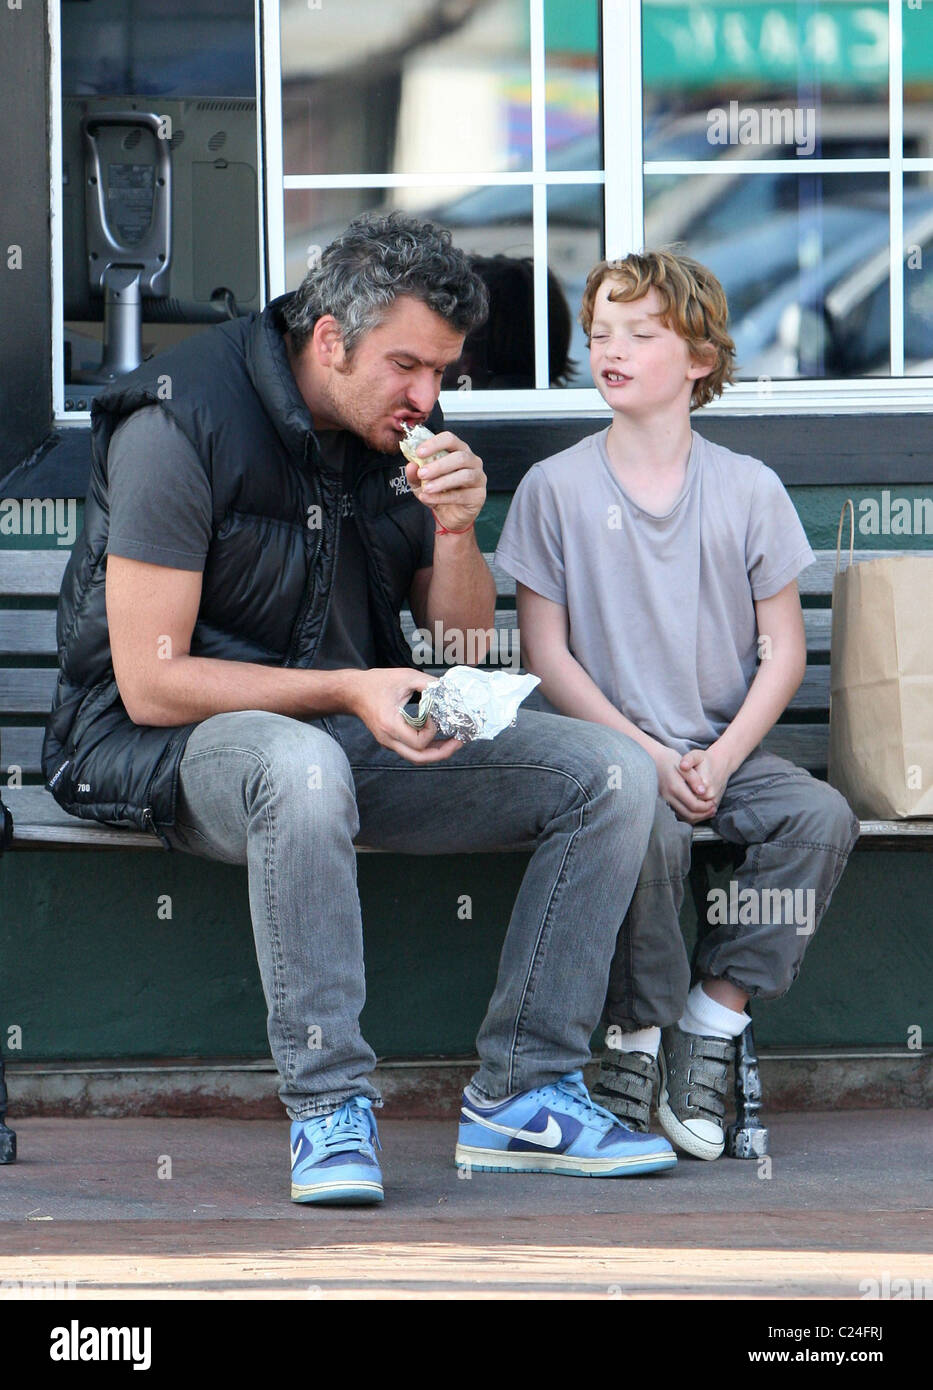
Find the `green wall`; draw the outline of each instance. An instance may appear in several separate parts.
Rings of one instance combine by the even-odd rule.
[[[22,1027],[22,1060],[165,1056],[267,1057],[263,1002],[252,944],[245,870],[174,853],[112,851],[13,854],[0,861],[2,890],[0,1029]],[[499,950],[527,856],[515,854],[440,859],[368,855],[359,857],[369,996],[364,1015],[365,1035],[381,1057],[469,1053],[493,985]],[[932,963],[929,924],[930,857],[921,853],[857,851],[807,955],[802,975],[787,998],[755,1008],[760,1044],[906,1045],[908,1026],[925,1023]],[[460,920],[457,904],[464,893],[472,897],[472,919]],[[158,916],[165,894],[171,898],[171,920]],[[685,908],[687,938],[693,940],[694,913]]]

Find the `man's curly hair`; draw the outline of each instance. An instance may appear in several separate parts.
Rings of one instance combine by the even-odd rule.
[[[342,330],[344,348],[348,357],[363,336],[378,325],[397,298],[407,296],[419,300],[464,336],[484,322],[488,311],[487,289],[463,252],[453,246],[450,230],[397,212],[384,216],[363,216],[350,223],[346,230],[325,248],[318,264],[309,272],[283,311],[295,350],[300,352],[312,335],[315,322],[324,315],[333,315]]]

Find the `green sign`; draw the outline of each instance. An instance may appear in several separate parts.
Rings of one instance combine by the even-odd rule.
[[[727,82],[823,82],[834,85],[884,87],[887,83],[889,51],[888,4],[879,0],[715,0],[642,0],[644,80],[648,86],[700,87]],[[598,0],[545,0],[545,36],[550,55],[596,54],[598,43]],[[933,0],[902,0],[904,82],[933,82]]]
[[[730,81],[823,82],[839,85],[886,85],[888,68],[888,6],[880,0],[865,4],[855,0],[801,0],[797,3],[763,0],[699,0],[695,3],[668,3],[664,0],[646,0],[642,7],[644,75],[647,86],[702,86]],[[933,3],[929,0],[903,0],[904,80],[933,80]]]

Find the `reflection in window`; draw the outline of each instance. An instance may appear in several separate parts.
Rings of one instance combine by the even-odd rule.
[[[904,107],[904,157],[933,158],[933,5],[905,4],[902,8],[902,32]]]
[[[905,370],[910,374],[933,376],[933,212],[905,224],[905,245],[907,252],[905,259]]]
[[[867,372],[887,374],[889,343],[887,262],[889,239],[888,183],[885,175],[756,174],[724,176],[717,173],[665,178],[665,193],[647,200],[646,239],[651,246],[681,242],[690,254],[709,266],[723,283],[730,304],[730,330],[736,342],[739,378],[851,377]],[[859,299],[855,289],[870,265],[883,266],[883,299]],[[910,208],[922,215],[923,203],[905,199],[905,228]]]
[[[544,18],[545,25],[546,128],[547,164],[549,169],[597,170],[602,168],[600,105],[600,20],[598,0],[545,0]]]
[[[443,389],[500,390],[531,389],[535,388],[534,275],[532,258],[497,255],[493,257],[471,257],[474,270],[485,281],[489,294],[489,313],[486,322],[466,339],[461,358],[446,371],[443,383]],[[576,373],[570,354],[573,327],[571,310],[557,277],[549,269],[547,305],[548,325],[548,381],[551,386],[570,385]]]
[[[305,0],[282,0],[283,113],[286,173],[357,174],[470,172],[530,168],[530,59],[527,0],[461,0],[454,5],[437,0],[344,0],[310,12]]]
[[[591,388],[586,347],[577,319],[585,276],[605,249],[604,168],[626,166],[630,131],[607,128],[605,159],[601,80],[630,82],[632,59],[643,67],[645,227],[625,234],[646,245],[680,245],[712,266],[728,291],[743,376],[800,379],[890,375],[892,354],[900,372],[901,300],[892,301],[885,263],[903,186],[895,182],[893,213],[888,175],[865,163],[890,160],[887,0],[642,0],[642,54],[602,53],[606,9],[596,0],[456,0],[348,0],[309,11],[304,0],[282,0],[288,284],[296,284],[322,246],[356,214],[399,207],[451,227],[457,244],[474,256],[530,266],[537,291],[527,306],[528,332],[536,328],[537,380]],[[933,32],[928,6],[904,10],[904,156],[933,157]],[[903,310],[907,373],[926,361],[927,282],[906,263]],[[933,173],[913,166],[903,177],[905,237],[917,237],[933,193]],[[555,333],[542,321],[556,284],[571,314],[570,375],[554,368]],[[528,380],[527,363],[508,371],[486,361],[473,375],[489,389]],[[614,187],[612,241],[620,240],[620,190]],[[839,173],[810,166],[812,159],[840,163]]]
[[[888,0],[868,0],[862,4],[841,4],[836,0],[770,0],[766,3],[738,3],[734,0],[705,0],[701,3],[643,0],[643,38],[645,158],[660,160],[716,160],[735,154],[745,158],[884,157],[888,154]]]
[[[532,190],[524,185],[450,189],[442,186],[377,190],[301,189],[286,192],[286,287],[295,288],[326,245],[356,216],[364,212],[382,215],[398,208],[451,229],[455,244],[475,258],[524,317],[522,341],[533,356],[534,332]],[[588,352],[578,317],[587,272],[602,255],[602,186],[566,185],[548,190],[548,380],[552,386],[590,386]],[[536,381],[514,339],[506,346],[484,348],[486,359],[474,373],[462,366],[457,375],[469,375],[472,390],[532,389]]]
[[[186,335],[261,307],[258,143],[255,80],[255,20],[252,0],[199,0],[182,7],[174,0],[137,0],[131,7],[116,0],[87,0],[61,9],[62,99],[62,251],[66,409],[85,410],[101,388]]]

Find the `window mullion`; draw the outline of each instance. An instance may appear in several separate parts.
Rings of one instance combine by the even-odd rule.
[[[270,300],[286,290],[285,258],[282,93],[281,35],[279,0],[259,0],[262,63],[257,63],[257,80],[260,96],[259,131],[263,195],[265,207],[265,239],[267,274],[266,290]]]
[[[643,192],[641,5],[640,0],[602,0],[602,83],[605,183],[605,255],[613,260],[641,247],[644,241]]]
[[[890,161],[889,184],[890,246],[889,304],[890,320],[890,369],[892,377],[903,377],[905,370],[904,255],[903,202],[903,104],[902,17],[901,0],[889,0],[889,117]]]
[[[535,389],[547,389],[549,384],[548,271],[547,187],[544,181],[546,173],[546,77],[545,52],[544,0],[530,0],[530,47],[532,166],[534,178],[532,201],[533,269],[535,360]]]

